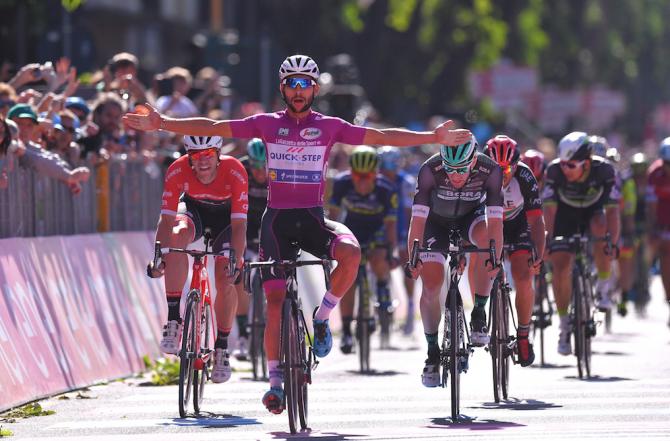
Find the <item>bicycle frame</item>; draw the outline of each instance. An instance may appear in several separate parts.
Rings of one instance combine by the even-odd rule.
[[[192,277],[189,292],[195,289],[199,290],[201,296],[198,303],[198,309],[196,312],[196,317],[201,317],[205,305],[213,306],[211,301],[210,286],[207,268],[207,255],[200,257],[194,257],[192,268]],[[194,369],[202,370],[204,366],[210,359],[212,352],[196,354]],[[201,347],[202,328],[203,324],[201,320],[196,320],[196,349]],[[216,328],[214,314],[210,314],[211,327],[212,333]]]

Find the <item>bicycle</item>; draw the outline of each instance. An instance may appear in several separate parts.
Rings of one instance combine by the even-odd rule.
[[[489,261],[496,265],[495,241],[491,239],[489,248],[480,248],[464,245],[459,233],[452,229],[449,233],[449,248],[445,250],[420,247],[418,238],[414,240],[410,256],[410,267],[415,268],[419,258],[419,253],[426,252],[440,253],[449,259],[450,282],[445,303],[443,337],[442,346],[440,351],[441,381],[441,387],[446,387],[449,375],[451,378],[451,416],[453,422],[458,422],[460,415],[460,374],[468,370],[470,354],[475,352],[470,342],[470,336],[464,311],[461,295],[458,289],[458,283],[460,279],[459,266],[464,265],[465,254],[478,252],[489,253]]]
[[[534,341],[538,340],[536,336],[539,332],[540,365],[545,367],[545,339],[544,330],[552,324],[552,318],[554,310],[552,301],[550,300],[548,288],[550,281],[548,280],[549,276],[544,263],[540,268],[540,273],[534,276],[535,297],[535,301],[531,323],[533,330],[532,332]]]
[[[391,292],[389,286],[384,296],[378,296],[375,305],[378,317],[380,330],[380,349],[390,349],[390,337],[393,324],[393,314],[397,306],[398,301],[391,298]],[[391,261],[392,250],[387,244],[382,247],[386,250],[386,257],[389,262]]]
[[[212,305],[209,280],[207,270],[207,256],[225,256],[228,252],[229,262],[228,274],[232,277],[235,273],[235,251],[231,248],[225,248],[216,253],[209,251],[212,240],[209,232],[206,232],[204,238],[205,251],[177,248],[161,248],[161,242],[156,240],[153,264],[156,269],[161,262],[163,254],[174,252],[187,254],[193,257],[192,277],[185,308],[184,323],[182,330],[181,349],[178,355],[180,360],[179,381],[178,393],[179,397],[179,413],[181,418],[186,418],[190,397],[193,391],[193,407],[196,414],[200,412],[206,383],[210,376],[210,372],[214,350],[211,345],[214,340],[214,318],[211,313]]]
[[[593,285],[593,275],[587,260],[589,243],[606,241],[608,251],[612,247],[609,234],[600,238],[592,238],[579,234],[575,234],[569,237],[558,236],[553,239],[553,243],[567,243],[575,255],[575,261],[572,274],[572,300],[569,313],[570,320],[575,346],[575,355],[577,359],[578,374],[580,379],[591,377],[591,359],[592,355],[591,340],[596,334],[596,327]]]
[[[505,401],[508,397],[509,383],[509,361],[516,363],[513,356],[516,345],[516,337],[509,332],[509,319],[511,315],[513,325],[516,331],[516,324],[511,303],[510,294],[512,290],[506,279],[504,271],[499,271],[494,281],[491,292],[489,308],[489,328],[491,332],[491,339],[487,348],[491,355],[492,362],[493,380],[494,399],[496,403],[500,402],[501,396]]]
[[[288,410],[289,427],[292,434],[296,433],[298,420],[302,431],[308,428],[308,385],[312,383],[311,373],[318,364],[312,349],[312,337],[307,328],[299,296],[296,269],[303,266],[316,265],[321,265],[324,271],[326,288],[330,290],[330,274],[331,262],[327,259],[308,260],[298,261],[299,251],[296,243],[292,244],[296,250],[295,257],[289,260],[257,262],[244,262],[244,277],[245,289],[249,289],[251,268],[283,270],[286,275],[286,296],[282,306],[280,326],[280,367],[284,373],[284,400],[283,407]]]

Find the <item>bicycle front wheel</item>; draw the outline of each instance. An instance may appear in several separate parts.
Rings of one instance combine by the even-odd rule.
[[[193,290],[188,295],[182,334],[182,343],[181,350],[179,355],[180,359],[179,384],[178,388],[179,398],[179,413],[181,418],[185,418],[188,411],[188,405],[193,385],[193,381],[194,361],[196,357],[196,318],[197,304],[199,297],[199,291]]]
[[[259,272],[256,271],[252,280],[252,291],[250,337],[250,355],[254,380],[265,379],[267,376],[267,371],[264,347],[265,309],[265,304]]]
[[[449,372],[451,376],[451,414],[453,422],[458,422],[460,414],[460,370],[459,368],[461,352],[465,343],[461,337],[464,333],[464,322],[462,306],[460,300],[460,295],[457,289],[453,289],[448,295],[450,298],[449,304],[450,314],[450,329]]]
[[[577,365],[579,378],[582,379],[588,375],[587,370],[586,363],[586,312],[584,309],[584,300],[583,302],[584,293],[583,278],[580,270],[575,269],[573,277],[573,329],[575,348],[575,355],[577,359]]]
[[[500,374],[500,383],[502,396],[504,400],[508,400],[509,378],[509,368],[510,356],[512,355],[508,345],[510,341],[509,330],[509,322],[510,306],[508,302],[508,298],[502,289],[498,291],[498,314],[500,315],[498,335],[500,339],[499,342],[500,360],[499,364]]]
[[[370,347],[369,298],[369,294],[365,288],[364,283],[360,283],[358,290],[359,296],[356,334],[358,341],[360,372],[365,373],[370,371]]]
[[[499,310],[500,306],[498,301],[500,294],[498,289],[499,285],[498,280],[496,279],[491,293],[489,313],[491,320],[491,338],[489,346],[489,351],[491,356],[494,399],[496,403],[500,403],[501,391],[501,371],[502,353],[500,349],[499,341],[501,337],[500,332],[500,319]]]
[[[285,405],[288,415],[290,430],[292,434],[297,432],[298,410],[298,403],[300,391],[300,378],[301,374],[299,366],[299,351],[296,319],[291,300],[286,299],[284,303],[282,311],[281,340],[281,345],[282,351],[281,355],[284,372],[284,379]]]
[[[193,399],[194,409],[196,413],[200,412],[201,407],[204,395],[204,391],[207,380],[209,377],[209,371],[212,364],[212,359],[213,351],[210,346],[211,342],[210,337],[212,333],[211,327],[211,306],[205,303],[201,317],[201,325],[200,330],[201,332],[199,353],[201,357],[205,357],[208,361],[202,363],[202,369],[194,369],[193,380],[194,387],[193,394]]]
[[[308,356],[306,340],[306,331],[304,319],[302,315],[302,310],[297,310],[295,316],[298,352],[299,369],[298,380],[298,412],[300,420],[301,429],[308,429],[308,386],[311,382],[311,356]]]

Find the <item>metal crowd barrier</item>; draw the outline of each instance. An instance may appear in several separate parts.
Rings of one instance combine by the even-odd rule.
[[[96,167],[90,166],[92,176],[83,184],[80,194],[73,195],[67,185],[57,180],[39,175],[32,170],[20,167],[15,158],[7,158],[13,169],[9,174],[8,188],[0,190],[0,238],[82,234],[106,231],[151,230],[155,228],[160,210],[163,183],[162,170],[154,163],[145,164],[142,160],[132,160],[118,156],[102,166]],[[108,173],[109,180],[95,179],[98,175],[103,176]],[[100,173],[100,167],[106,167],[105,173]]]

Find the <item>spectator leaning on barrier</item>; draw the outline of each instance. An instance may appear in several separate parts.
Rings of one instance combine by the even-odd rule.
[[[0,190],[6,189],[8,185],[9,163],[10,165],[9,156],[10,152],[9,147],[12,141],[11,131],[7,123],[4,118],[0,118]]]
[[[38,128],[38,120],[35,112],[29,104],[17,104],[11,108],[8,114],[8,118],[14,121],[19,128],[19,139],[25,147],[17,150],[17,154],[20,166],[34,169],[40,175],[59,180],[69,185],[72,192],[77,194],[80,190],[79,182],[85,181],[89,178],[90,172],[88,168],[84,167],[80,167],[72,170],[67,163],[58,156],[51,153],[43,149],[38,143],[34,142],[35,132]]]
[[[125,106],[122,100],[116,94],[110,93],[101,94],[93,106],[93,113],[92,120],[99,130],[93,136],[86,136],[79,140],[79,143],[82,147],[82,155],[85,157],[92,156],[94,160],[105,159],[112,142],[122,142],[121,133],[122,133],[121,120],[121,116],[125,110]]]

